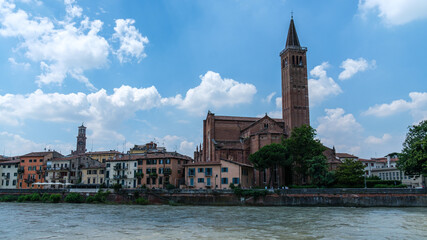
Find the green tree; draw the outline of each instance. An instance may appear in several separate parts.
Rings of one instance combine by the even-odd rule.
[[[402,153],[397,156],[399,156],[399,160],[397,164],[398,168],[405,172],[406,175],[421,175],[419,174],[427,175],[427,120],[425,120],[416,125],[410,127],[403,145]]]
[[[273,170],[279,166],[289,166],[291,162],[288,162],[287,152],[286,147],[281,144],[273,143],[263,147],[256,152],[250,155],[249,159],[253,164],[255,169],[260,170],[264,170],[269,169],[270,173],[268,184],[270,186],[272,186],[272,182]]]
[[[338,183],[338,184],[343,185],[354,187],[363,185],[364,177],[364,170],[365,166],[359,161],[356,161],[352,159],[345,159],[336,172],[335,176]]]
[[[331,185],[334,181],[334,173],[328,171],[327,158],[323,155],[318,155],[320,156],[316,156],[310,160],[308,160],[309,167],[308,169],[308,173],[311,178],[311,184],[316,185],[319,187],[322,186],[327,186]]]
[[[301,178],[305,179],[308,174],[309,161],[318,156],[322,156],[325,148],[316,137],[316,130],[311,127],[312,126],[303,125],[293,129],[291,135],[288,139],[283,140],[283,144],[288,151],[290,160],[293,164],[294,169],[300,176],[300,181],[302,182]]]

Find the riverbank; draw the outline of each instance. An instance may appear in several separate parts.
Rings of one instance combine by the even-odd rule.
[[[104,202],[123,204],[168,204],[191,205],[214,206],[336,206],[359,207],[427,207],[427,189],[392,189],[388,188],[382,189],[346,188],[312,189],[305,189],[249,190],[185,190],[177,189],[173,190],[129,189],[122,190],[115,192],[111,189],[103,189],[111,193],[102,195]],[[23,190],[17,189],[2,189],[0,192],[0,197],[8,195],[15,196],[34,194],[59,194],[61,197],[61,201],[65,201],[66,197],[71,194],[77,194],[81,196],[77,202],[98,202],[97,190],[93,189],[45,189],[27,189]],[[92,201],[87,201],[88,197]]]

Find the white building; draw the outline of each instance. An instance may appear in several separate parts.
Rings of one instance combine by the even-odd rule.
[[[20,161],[21,160],[17,159],[16,160],[12,160],[8,161],[0,162],[0,166],[1,182],[0,188],[7,189],[15,189],[17,185],[18,171]]]
[[[137,171],[137,160],[127,159],[125,155],[124,157],[111,160],[106,160],[105,182],[108,187],[110,187],[116,183],[121,184],[123,188],[137,188],[137,178],[135,178],[135,174]]]

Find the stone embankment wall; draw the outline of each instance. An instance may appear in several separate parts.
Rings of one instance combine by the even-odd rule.
[[[118,193],[111,193],[107,200],[120,203],[131,202],[135,197],[135,191],[138,195],[147,199],[154,204],[167,204],[172,202],[177,204],[192,205],[239,206],[340,206],[363,207],[427,207],[427,189],[339,189],[293,189],[269,191],[266,196],[238,196],[231,190],[135,190],[125,190]],[[67,190],[36,190],[0,189],[0,195],[15,194],[30,194],[35,192],[44,193],[61,193],[65,196],[70,192]],[[87,196],[95,194],[93,190],[92,191],[81,189],[80,193]],[[72,192],[76,192],[75,188]]]

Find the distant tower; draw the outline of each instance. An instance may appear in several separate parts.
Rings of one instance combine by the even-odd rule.
[[[301,47],[300,44],[295,27],[293,17],[291,19],[287,37],[285,49],[281,51],[280,55],[281,59],[282,89],[282,112],[285,123],[285,128],[287,133],[290,134],[293,128],[303,125],[310,125],[309,114],[309,99],[308,92],[307,69],[306,53],[307,49],[306,47]]]
[[[83,124],[79,127],[78,128],[77,145],[76,150],[74,153],[74,155],[84,154],[86,151],[86,128]]]

